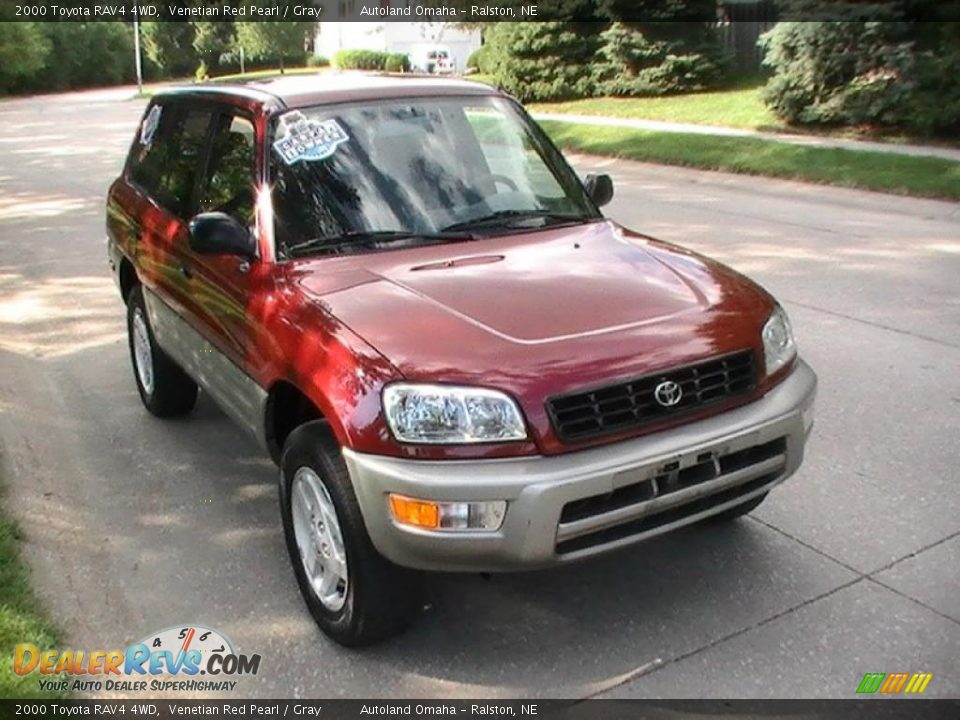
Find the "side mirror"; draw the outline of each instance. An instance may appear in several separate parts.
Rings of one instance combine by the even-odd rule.
[[[256,240],[249,230],[233,217],[222,212],[210,212],[196,215],[189,223],[189,248],[200,254],[214,254],[233,255],[248,259],[256,258],[257,250]]]
[[[601,207],[607,204],[612,200],[614,193],[613,181],[609,175],[605,174],[596,174],[592,173],[587,175],[584,184],[587,193],[597,207]]]

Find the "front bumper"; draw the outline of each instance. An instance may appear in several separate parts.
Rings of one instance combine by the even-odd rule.
[[[790,375],[761,399],[726,413],[664,432],[565,455],[467,461],[420,461],[343,451],[371,540],[380,553],[401,566],[447,571],[504,571],[548,566],[599,554],[698,521],[760,495],[790,476],[801,464],[806,439],[812,426],[817,381],[814,372],[801,360]],[[391,493],[433,501],[508,501],[506,515],[498,531],[427,531],[394,523],[386,496]]]

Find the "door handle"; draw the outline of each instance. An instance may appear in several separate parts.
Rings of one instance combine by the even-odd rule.
[[[185,263],[181,263],[179,268],[182,275],[187,279],[192,279],[193,273],[189,266]]]

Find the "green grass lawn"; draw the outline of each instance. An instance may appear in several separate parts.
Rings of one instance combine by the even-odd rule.
[[[14,644],[30,641],[42,649],[48,649],[56,646],[58,632],[40,608],[38,599],[30,588],[28,572],[19,555],[17,546],[21,538],[16,527],[9,519],[0,514],[0,698],[8,699],[36,697],[58,698],[56,693],[42,693],[38,687],[36,673],[24,676],[17,675],[13,670]]]
[[[242,81],[255,80],[276,77],[283,75],[303,75],[318,74],[330,71],[330,67],[294,67],[290,68],[285,68],[282,74],[279,68],[271,68],[260,70],[213,77],[210,78],[209,82],[228,81]]]
[[[784,126],[766,106],[761,99],[762,86],[754,82],[742,86],[720,91],[661,97],[627,98],[603,97],[556,103],[538,103],[527,106],[531,112],[545,112],[592,115],[671,122],[722,126],[760,130],[785,130]]]
[[[560,147],[569,150],[663,164],[775,177],[913,196],[960,200],[960,163],[940,158],[894,155],[886,153],[800,146],[752,138],[733,138],[694,134],[660,132],[542,120],[540,124]]]

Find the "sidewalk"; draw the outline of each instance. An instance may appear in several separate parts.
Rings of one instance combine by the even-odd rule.
[[[960,162],[960,149],[934,146],[873,142],[807,135],[785,134],[726,127],[636,119],[562,113],[533,112],[533,117],[538,120],[546,120],[666,132],[763,139],[788,144],[828,148],[839,148],[860,151],[866,151],[915,156],[931,156]]]

